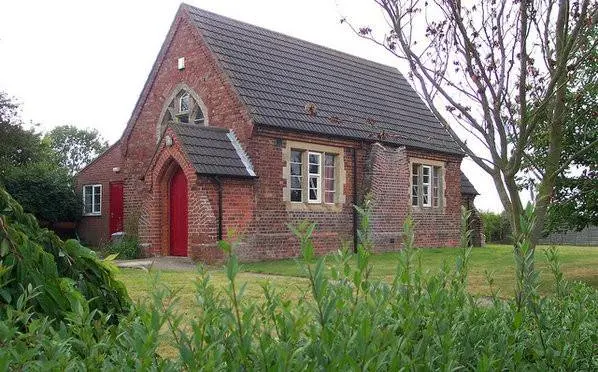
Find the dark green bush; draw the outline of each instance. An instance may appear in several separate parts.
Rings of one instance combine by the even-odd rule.
[[[37,315],[60,319],[65,317],[76,308],[82,307],[109,313],[121,313],[126,311],[130,305],[126,289],[123,284],[115,279],[114,273],[116,269],[109,261],[100,261],[94,252],[82,246],[75,240],[62,241],[51,231],[40,228],[34,216],[24,212],[22,208],[4,189],[0,188],[0,318],[4,316],[6,305],[15,306],[24,289],[30,285],[37,290],[29,305]]]
[[[46,222],[71,222],[80,220],[82,210],[82,203],[81,198],[75,191],[73,177],[68,174],[68,170],[51,163],[38,162],[17,167],[7,168],[0,179],[0,183],[21,205],[26,212],[34,214],[39,221]]]
[[[512,243],[511,229],[509,223],[508,216],[504,213],[499,214],[492,212],[482,212],[481,215],[486,243],[497,243],[508,244]]]
[[[141,253],[138,239],[136,237],[129,235],[124,235],[121,240],[112,242],[106,245],[103,249],[104,252],[109,255],[116,255],[116,258],[121,259],[134,259],[139,258]]]
[[[190,323],[182,323],[182,317],[174,311],[177,300],[176,293],[156,283],[150,302],[137,306],[117,324],[111,324],[106,317],[98,318],[80,307],[59,324],[51,324],[43,319],[32,320],[23,300],[0,321],[0,369],[42,369],[233,370],[454,370],[596,370],[598,366],[597,337],[598,317],[598,293],[585,285],[565,282],[559,274],[556,252],[549,253],[551,268],[557,275],[556,294],[518,309],[515,301],[507,301],[494,297],[483,301],[470,296],[466,290],[469,250],[464,249],[452,268],[445,264],[439,273],[431,276],[423,275],[417,252],[409,247],[400,254],[395,277],[391,283],[370,279],[369,253],[361,248],[357,254],[341,252],[331,261],[315,258],[311,238],[312,224],[304,224],[294,228],[302,243],[302,265],[308,276],[309,288],[297,302],[286,301],[277,288],[263,284],[264,303],[256,303],[245,300],[243,286],[238,286],[236,276],[240,268],[232,244],[221,243],[230,258],[225,269],[230,285],[222,292],[215,288],[207,272],[201,270]],[[171,361],[158,357],[159,344],[167,342],[179,351]],[[412,240],[412,235],[406,234],[406,245]],[[407,221],[407,232],[413,223]]]

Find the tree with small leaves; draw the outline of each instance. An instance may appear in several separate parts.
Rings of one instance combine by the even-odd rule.
[[[4,92],[0,92],[0,186],[5,188],[23,207],[26,212],[35,214],[38,219],[44,223],[78,220],[81,215],[81,198],[76,195],[73,178],[69,171],[58,162],[59,156],[51,147],[49,141],[42,137],[41,133],[36,131],[34,126],[28,129],[21,118],[19,103]]]
[[[4,92],[0,91],[0,179],[4,175],[7,170],[12,167],[22,167],[34,163],[42,161],[46,161],[53,156],[51,151],[47,144],[41,141],[41,134],[35,131],[34,125],[28,129],[26,127],[20,116],[20,108],[17,101]]]
[[[572,230],[579,230],[592,225],[598,226],[598,151],[588,151],[582,156],[577,156],[572,163],[570,169],[558,175],[555,185],[554,195],[548,209],[548,217],[545,231],[550,232]],[[579,69],[568,88],[566,99],[566,124],[562,134],[561,142],[565,156],[569,158],[598,139],[598,47],[588,51],[585,47],[591,46],[598,37],[598,28],[595,27],[590,35],[588,43],[580,49],[577,53],[584,56]],[[527,163],[528,168],[533,168],[533,163],[541,163],[545,161],[546,151],[548,147],[548,138],[546,130],[542,130],[539,135],[534,137],[533,145],[530,158],[534,160]],[[535,180],[531,176],[528,180]]]
[[[597,40],[590,37],[598,22],[598,0],[569,1],[565,0],[474,0],[466,2],[459,0],[374,0],[373,4],[382,10],[387,22],[380,34],[374,26],[356,27],[353,21],[343,19],[359,37],[371,40],[406,62],[410,71],[409,75],[421,96],[438,119],[468,156],[492,177],[502,204],[508,214],[514,236],[520,236],[525,209],[520,195],[523,170],[531,170],[535,179],[536,219],[531,237],[533,249],[545,225],[549,205],[554,197],[557,179],[575,160],[598,148],[598,139],[580,145],[572,154],[564,151],[562,137],[567,128],[567,95],[583,62],[596,48]],[[534,139],[543,134],[547,141],[542,162],[533,161]]]
[[[105,151],[108,147],[107,141],[103,139],[96,129],[80,129],[71,125],[62,125],[54,128],[45,137],[49,142],[52,148],[58,156],[58,162],[69,170],[71,174],[75,174],[82,169],[94,159]]]

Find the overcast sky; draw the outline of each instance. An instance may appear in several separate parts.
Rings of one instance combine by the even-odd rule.
[[[119,139],[180,3],[175,0],[108,0],[98,1],[76,0],[3,0],[0,4],[0,89],[17,98],[22,104],[22,115],[25,120],[39,123],[44,131],[61,124],[71,124],[81,127],[96,128],[111,144]],[[358,23],[372,25],[380,24],[381,15],[369,0],[187,0],[189,4],[230,17],[396,67],[406,73],[397,59],[378,47],[353,35],[346,25],[340,25],[339,18],[346,16]],[[498,211],[502,209],[491,179],[468,159],[464,159],[462,168],[481,195],[476,198],[477,209]]]

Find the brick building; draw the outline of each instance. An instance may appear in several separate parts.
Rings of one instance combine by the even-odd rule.
[[[377,250],[399,250],[403,220],[410,212],[416,220],[416,244],[423,246],[455,246],[459,241],[460,205],[471,204],[477,192],[459,170],[463,155],[453,140],[396,69],[201,10],[187,5],[181,5],[120,141],[78,174],[78,184],[84,194],[85,216],[78,230],[81,238],[95,245],[110,238],[110,233],[123,230],[138,236],[146,255],[183,255],[209,262],[221,257],[215,243],[233,229],[242,239],[237,252],[244,261],[290,257],[298,254],[298,244],[286,226],[306,219],[316,222],[315,240],[319,253],[336,250],[342,242],[353,245],[358,218],[352,206],[360,203],[368,192],[374,198],[373,232]]]

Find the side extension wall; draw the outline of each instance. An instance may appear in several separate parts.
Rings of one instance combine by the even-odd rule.
[[[110,240],[109,230],[110,196],[110,182],[123,181],[123,176],[122,171],[114,172],[113,168],[120,168],[122,164],[120,142],[117,142],[104,153],[82,170],[76,177],[77,192],[82,198],[82,190],[84,185],[97,184],[102,184],[101,215],[97,216],[83,216],[77,228],[79,237],[84,243],[94,247],[98,247]]]

